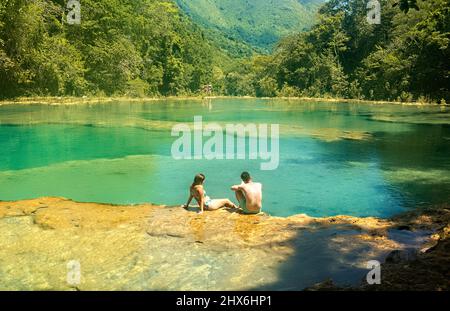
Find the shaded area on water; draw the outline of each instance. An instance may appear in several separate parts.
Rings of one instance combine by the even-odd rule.
[[[303,290],[309,286],[331,279],[334,284],[345,287],[365,284],[368,271],[367,265],[368,261],[376,260],[383,263],[389,252],[369,242],[363,243],[359,242],[361,232],[350,226],[336,226],[330,228],[300,232],[292,241],[294,248],[292,256],[280,266],[276,282],[265,284],[251,290]],[[387,250],[393,242],[398,248],[406,249],[411,248],[418,248],[428,241],[430,232],[425,230],[413,232],[390,229],[387,234],[388,240],[383,241]]]

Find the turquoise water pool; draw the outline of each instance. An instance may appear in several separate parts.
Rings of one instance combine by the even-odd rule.
[[[450,113],[442,107],[332,103],[316,103],[282,100],[216,99],[211,101],[179,100],[164,100],[141,103],[127,102],[69,105],[0,105],[0,200],[15,200],[45,196],[63,196],[74,200],[124,204],[149,202],[180,206],[187,200],[187,189],[195,173],[202,172],[207,176],[206,187],[209,195],[216,198],[234,197],[228,187],[239,182],[240,171],[247,170],[264,185],[264,210],[272,215],[283,216],[304,213],[314,216],[346,215],[387,217],[411,208],[448,202],[450,190]],[[260,171],[260,160],[174,160],[171,154],[171,146],[175,139],[171,134],[172,126],[181,123],[191,124],[196,116],[202,116],[204,123],[280,124],[280,160],[278,168],[272,171]]]

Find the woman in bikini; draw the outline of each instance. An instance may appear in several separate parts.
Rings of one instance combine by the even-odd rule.
[[[186,209],[188,208],[193,198],[195,198],[199,205],[200,209],[199,213],[203,213],[205,210],[212,211],[227,207],[228,208],[238,208],[235,204],[228,199],[212,199],[207,195],[203,185],[206,178],[204,174],[199,174],[195,176],[193,184],[190,187],[190,194],[187,203],[184,207]]]

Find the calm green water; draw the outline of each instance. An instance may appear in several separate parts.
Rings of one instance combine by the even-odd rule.
[[[46,196],[62,196],[76,200],[126,204],[146,202],[180,205],[186,202],[187,189],[195,173],[202,172],[207,176],[206,189],[213,198],[232,197],[229,186],[238,182],[241,170],[249,170],[264,186],[264,210],[274,215],[285,216],[301,213],[317,216],[344,214],[350,215],[387,217],[410,208],[449,202],[450,184],[450,112],[440,107],[427,107],[388,105],[362,105],[339,103],[308,103],[299,101],[218,99],[209,102],[195,101],[162,101],[143,103],[120,102],[107,104],[0,106],[0,200],[14,200]],[[171,147],[175,138],[170,136],[172,127],[179,122],[192,123],[194,116],[202,116],[205,122],[232,123],[281,124],[279,169],[272,171],[260,171],[261,160],[174,160],[171,155]]]

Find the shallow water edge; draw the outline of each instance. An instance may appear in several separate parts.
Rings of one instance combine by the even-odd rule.
[[[450,213],[447,206],[416,210],[390,219],[364,218],[342,216],[323,218],[313,218],[306,215],[299,215],[283,218],[264,215],[246,216],[224,210],[198,215],[194,210],[188,211],[178,207],[169,207],[147,204],[128,206],[76,202],[62,198],[45,198],[12,202],[0,202],[0,264],[0,289],[5,290],[302,290],[329,279],[339,286],[358,286],[362,284],[368,271],[366,265],[369,260],[384,261],[392,251],[416,249],[420,254],[434,248],[440,239],[439,232],[449,227]],[[67,284],[67,264],[72,261],[80,262],[81,280],[79,284]]]
[[[22,97],[14,99],[8,99],[0,100],[0,105],[34,104],[51,105],[64,105],[87,104],[104,103],[121,101],[132,102],[147,102],[167,100],[201,100],[224,99],[245,99],[278,100],[289,100],[311,102],[325,102],[348,103],[373,104],[390,104],[420,106],[450,106],[450,104],[442,104],[434,102],[405,102],[391,101],[371,100],[340,98],[324,98],[302,97],[263,97],[241,96],[170,96],[166,97]]]

